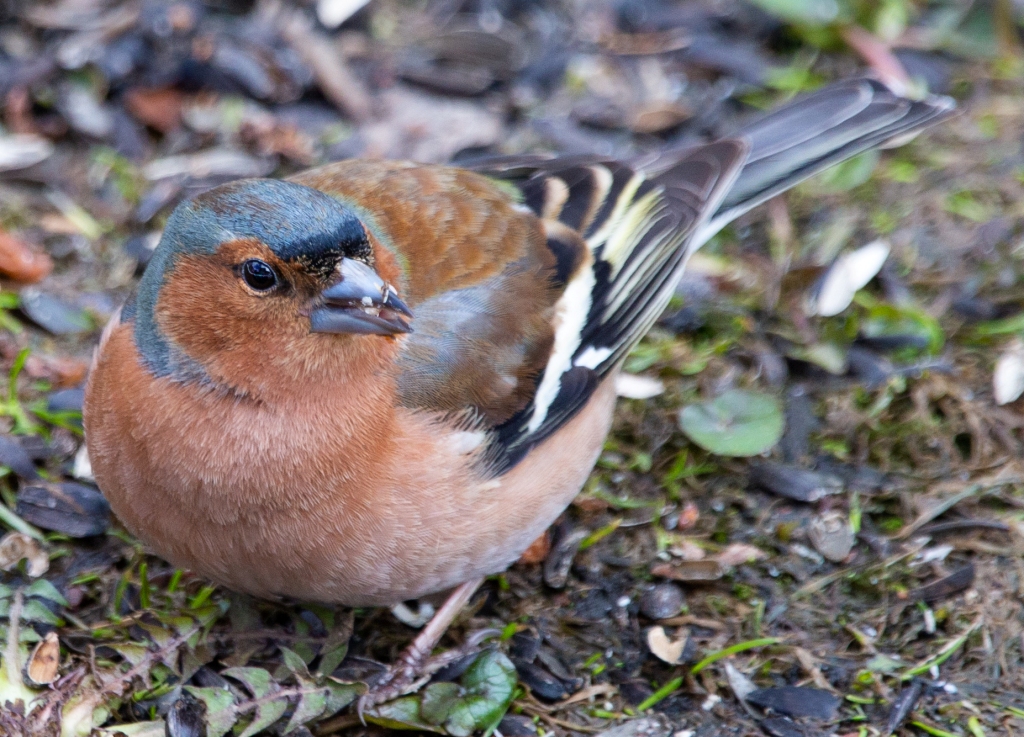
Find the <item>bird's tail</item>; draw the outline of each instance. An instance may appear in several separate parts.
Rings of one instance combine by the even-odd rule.
[[[732,188],[716,211],[694,235],[689,250],[696,250],[728,223],[747,211],[819,172],[867,150],[889,144],[899,144],[926,128],[954,114],[957,105],[950,97],[931,95],[917,101],[901,97],[882,84],[869,78],[842,82],[798,98],[783,107],[774,110],[739,131],[736,135],[750,142],[750,152]]]

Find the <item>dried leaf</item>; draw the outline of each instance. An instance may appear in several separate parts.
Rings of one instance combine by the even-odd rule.
[[[155,89],[135,88],[126,93],[125,102],[128,109],[139,121],[161,132],[166,133],[180,127],[183,102],[183,96],[181,92],[172,88],[159,88]]]
[[[724,576],[726,568],[720,561],[712,559],[707,560],[683,561],[677,564],[662,563],[656,565],[651,568],[652,575],[685,582],[694,582],[718,580]]]
[[[840,256],[827,271],[814,296],[809,300],[808,311],[811,315],[831,316],[838,315],[851,304],[856,293],[865,286],[878,274],[889,255],[891,249],[888,243],[882,240],[877,240],[858,249]]]
[[[726,566],[732,567],[742,565],[747,563],[765,559],[769,556],[765,552],[756,546],[744,543],[734,543],[729,545],[713,558]]]
[[[671,665],[678,665],[683,662],[682,658],[687,642],[687,637],[674,640],[669,637],[663,626],[651,627],[647,634],[647,643],[650,650],[656,657]]]
[[[518,564],[529,565],[542,563],[547,557],[551,548],[551,539],[550,532],[546,530],[522,553],[518,561]]]
[[[621,373],[615,376],[615,388],[617,396],[630,399],[642,400],[649,399],[664,393],[665,387],[662,381],[653,377],[636,374]]]
[[[326,28],[333,29],[338,27],[367,4],[369,0],[318,0],[316,7],[317,18]]]
[[[1024,341],[1015,338],[1000,355],[997,360],[993,374],[993,381],[994,397],[997,404],[1002,405],[1015,401],[1024,391]]]
[[[14,280],[27,283],[39,282],[53,270],[53,262],[47,254],[36,251],[29,247],[26,243],[5,231],[0,230],[0,271]]]
[[[36,686],[44,686],[56,681],[59,674],[60,656],[60,647],[57,634],[51,631],[34,648],[26,664],[24,671],[24,676],[29,683]]]
[[[49,567],[49,558],[37,540],[25,534],[11,531],[0,539],[0,570],[11,571],[17,567],[21,560],[27,560],[26,573],[33,578],[37,578],[45,573]]]
[[[0,171],[22,169],[38,163],[49,157],[54,152],[54,146],[47,139],[31,134],[17,134],[19,135],[0,136]]]
[[[826,559],[835,562],[843,561],[852,550],[855,538],[849,522],[845,515],[836,511],[831,511],[813,517],[808,528],[808,536],[817,551]]]

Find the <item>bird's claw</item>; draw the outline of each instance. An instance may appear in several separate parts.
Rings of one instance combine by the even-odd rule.
[[[432,657],[418,648],[412,646],[402,653],[395,664],[390,667],[379,681],[356,701],[356,714],[365,726],[365,713],[379,705],[401,696],[416,692],[429,681],[434,674],[450,664],[479,650],[484,641],[500,634],[498,629],[485,629],[470,634],[463,645]]]

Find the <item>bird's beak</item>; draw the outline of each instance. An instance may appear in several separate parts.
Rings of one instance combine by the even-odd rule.
[[[393,287],[381,279],[374,270],[362,263],[345,257],[340,263],[338,269],[341,279],[321,293],[322,304],[311,312],[311,331],[320,333],[391,335],[412,332],[405,318],[412,318],[412,313],[406,304],[400,300]]]

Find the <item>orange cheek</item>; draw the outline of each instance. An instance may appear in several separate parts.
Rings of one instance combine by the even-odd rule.
[[[226,352],[232,352],[254,343],[265,345],[271,340],[309,331],[307,324],[303,330],[296,300],[281,294],[256,295],[247,290],[232,269],[233,259],[204,256],[182,256],[166,279],[156,306],[157,323],[166,336],[192,358],[202,363]]]

